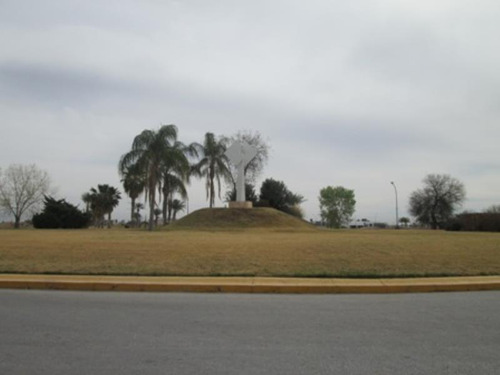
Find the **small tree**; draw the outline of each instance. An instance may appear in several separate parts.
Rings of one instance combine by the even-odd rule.
[[[329,186],[320,190],[319,200],[320,204],[321,217],[328,227],[333,228],[339,228],[348,225],[355,210],[355,205],[356,203],[354,191],[340,186],[335,187]]]
[[[186,206],[186,204],[178,199],[174,199],[171,203],[171,205],[173,212],[173,216],[172,220],[175,221],[177,213],[184,210]]]
[[[408,227],[409,223],[410,223],[410,219],[406,217],[401,217],[399,220],[399,221],[404,227]]]
[[[409,208],[410,214],[416,217],[421,224],[430,225],[432,229],[442,228],[451,217],[456,208],[460,207],[465,199],[465,187],[460,181],[448,175],[430,174],[423,179],[424,187],[412,193],[410,197]]]
[[[120,193],[117,188],[105,184],[101,185],[97,185],[97,189],[91,187],[88,197],[90,201],[90,206],[95,222],[96,226],[103,227],[104,221],[104,217],[107,213],[108,217],[108,228],[112,227],[111,226],[111,214],[113,210],[118,204],[121,197]]]
[[[49,193],[50,185],[50,179],[47,172],[39,169],[36,165],[19,165],[15,164],[9,166],[3,175],[0,173],[0,208],[7,213],[14,216],[15,222],[14,227],[19,229],[22,216],[27,212],[36,212],[40,205],[43,201],[44,195]]]
[[[291,208],[302,203],[304,199],[301,195],[292,193],[283,182],[272,179],[266,179],[262,184],[260,191],[260,200],[261,204],[266,204],[269,206],[284,212],[291,214],[298,212],[296,208]]]
[[[123,169],[119,169],[119,172],[122,177],[122,181],[125,193],[131,198],[131,221],[134,221],[135,208],[135,204],[136,200],[139,196],[144,191],[145,181],[144,173],[139,169],[137,164],[123,166]]]

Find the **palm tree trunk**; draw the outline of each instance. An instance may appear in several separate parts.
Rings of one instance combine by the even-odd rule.
[[[164,194],[163,197],[164,198],[162,210],[163,224],[167,224],[168,222],[167,216],[168,198],[167,190],[164,190],[163,193]]]
[[[108,215],[108,224],[107,226],[109,230],[111,227],[111,212],[109,212]]]
[[[215,200],[214,195],[215,197],[214,180],[214,170],[212,165],[210,171],[209,177],[210,175],[210,194],[209,199],[210,197],[210,203],[209,207],[212,208],[214,204]]]
[[[211,188],[210,201],[210,208],[212,208],[214,206],[215,202],[215,192],[213,178],[211,181],[211,185],[210,190]]]
[[[132,223],[136,220],[134,220],[135,204],[135,198],[131,198],[131,219],[130,219]]]
[[[169,194],[168,201],[168,223],[170,223],[172,218],[172,202],[173,194]]]
[[[152,192],[150,192],[149,200],[150,206],[149,219],[148,230],[151,231],[153,230],[154,226],[154,213],[155,199],[155,195],[153,190]]]

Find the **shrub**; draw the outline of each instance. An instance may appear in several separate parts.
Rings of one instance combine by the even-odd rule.
[[[92,216],[88,213],[83,213],[75,206],[67,202],[63,199],[59,200],[55,200],[54,198],[46,196],[44,199],[44,204],[45,206],[42,212],[33,216],[33,227],[41,229],[54,229],[58,228],[69,229],[75,229],[88,227]]]
[[[298,212],[293,207],[301,203],[305,200],[301,195],[292,193],[282,181],[277,181],[273,179],[266,179],[262,184],[260,191],[260,201],[263,207],[265,205],[290,214]]]
[[[245,183],[245,195],[246,201],[251,201],[255,207],[257,203],[258,202],[258,198],[256,194],[255,189],[253,185],[248,183]],[[225,199],[227,202],[236,201],[237,197],[237,194],[235,186],[232,186],[234,187],[230,190],[226,192]]]
[[[302,208],[298,205],[294,205],[294,206],[287,207],[282,211],[284,212],[291,215],[301,219],[303,219],[304,215]]]
[[[487,212],[485,213],[465,213],[458,215],[449,221],[446,226],[446,229],[452,231],[477,231],[500,232],[500,213],[491,213]]]

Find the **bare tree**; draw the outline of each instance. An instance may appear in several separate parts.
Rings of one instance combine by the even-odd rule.
[[[267,163],[269,158],[270,145],[262,136],[258,131],[240,130],[233,136],[227,139],[226,143],[230,144],[236,141],[239,142],[244,142],[256,148],[257,152],[256,156],[244,167],[245,181],[251,184],[255,184],[257,179],[261,174],[264,167]],[[235,187],[235,184],[237,172],[234,166],[230,165],[230,179],[225,182]]]
[[[409,208],[410,214],[415,217],[421,223],[425,225],[430,225],[433,230],[442,227],[452,215],[456,208],[460,206],[465,199],[465,188],[462,182],[448,175],[430,174],[423,179],[424,187],[412,193],[410,197]]]
[[[8,214],[13,215],[15,219],[15,228],[19,228],[22,216],[28,212],[35,212],[43,201],[44,195],[49,194],[50,184],[50,179],[47,172],[39,169],[36,165],[21,165],[15,164],[9,166],[0,178],[0,208]]]

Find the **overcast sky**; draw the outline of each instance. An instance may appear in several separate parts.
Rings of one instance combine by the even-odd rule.
[[[390,181],[397,183],[401,216],[407,215],[408,198],[427,173],[448,173],[466,185],[467,199],[463,209],[480,210],[500,202],[500,77],[499,70],[500,3],[496,0],[341,1],[325,0],[180,1],[0,0],[0,168],[13,163],[34,163],[49,172],[59,197],[80,205],[80,194],[103,182],[121,187],[116,166],[121,155],[129,150],[134,137],[144,129],[156,129],[162,124],[177,124],[181,142],[202,142],[205,132],[229,136],[242,129],[260,132],[272,147],[271,157],[258,183],[269,177],[284,181],[290,190],[308,199],[303,205],[307,219],[319,217],[318,196],[320,188],[339,185],[355,190],[357,203],[355,217],[394,223],[395,196]],[[208,206],[202,180],[190,185],[190,210]],[[124,195],[115,217],[126,220],[131,201]]]

